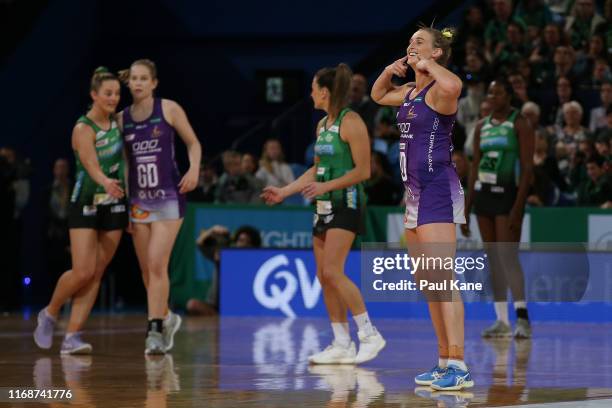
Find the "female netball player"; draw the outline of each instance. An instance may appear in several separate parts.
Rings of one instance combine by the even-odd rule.
[[[503,337],[512,335],[507,311],[507,292],[509,286],[513,297],[517,320],[514,336],[518,338],[531,338],[531,331],[526,304],[524,277],[518,256],[518,244],[520,240],[522,221],[526,199],[529,191],[534,149],[534,138],[533,129],[519,111],[511,106],[512,88],[508,81],[502,78],[494,81],[490,84],[487,98],[492,107],[492,113],[477,124],[474,137],[474,154],[466,204],[466,218],[473,204],[482,238],[485,243],[498,242],[503,243],[496,246],[491,246],[487,251],[495,301],[496,322],[481,333],[485,337]],[[467,225],[462,227],[464,234],[470,234]]]
[[[173,348],[173,338],[181,323],[180,317],[168,310],[169,289],[168,266],[172,249],[184,217],[185,207],[185,194],[197,186],[201,156],[201,147],[183,109],[174,101],[154,97],[154,91],[158,83],[156,66],[151,60],[136,60],[129,69],[120,74],[122,80],[127,83],[133,98],[133,104],[122,111],[120,119],[128,160],[128,188],[130,200],[130,218],[133,228],[133,241],[147,291],[148,311],[148,323],[145,354],[162,354]],[[176,132],[187,146],[190,164],[188,172],[181,178],[174,156],[174,138]]]
[[[452,145],[451,136],[462,86],[461,80],[444,67],[451,55],[452,30],[446,29],[441,31],[428,27],[422,27],[413,35],[407,49],[407,56],[386,67],[373,86],[371,98],[379,104],[400,107],[396,121],[401,132],[400,149],[401,174],[406,190],[405,236],[410,251],[424,244],[429,250],[438,243],[445,244],[436,248],[436,256],[454,256],[456,243],[455,223],[465,223],[463,190],[451,159]],[[429,311],[438,340],[439,356],[438,364],[431,370],[417,376],[414,381],[420,385],[428,385],[437,390],[460,390],[474,385],[464,359],[464,308],[460,296],[453,296],[453,301],[429,301]],[[415,71],[415,85],[409,84],[395,86],[392,82],[393,75],[405,78],[409,66]],[[420,281],[424,275],[417,273],[416,279]]]
[[[300,192],[307,198],[316,200],[316,211],[314,216],[313,239],[314,254],[317,266],[317,276],[321,284],[334,335],[334,342],[323,351],[309,357],[309,361],[314,364],[358,364],[374,359],[386,343],[369,319],[363,299],[358,288],[344,273],[344,264],[356,235],[363,232],[365,197],[362,182],[370,177],[370,149],[367,128],[359,115],[347,108],[350,84],[352,75],[350,68],[343,63],[333,68],[324,68],[318,71],[313,79],[311,95],[316,109],[324,110],[327,114],[318,124],[315,148],[315,165],[293,182],[282,188],[272,186],[265,188],[262,196],[268,204],[277,204],[290,195]],[[347,318],[347,307],[351,312],[357,325],[360,344],[358,353],[351,339]]]
[[[82,340],[80,331],[88,316],[97,296],[102,275],[113,257],[120,241],[122,230],[128,225],[127,204],[124,198],[123,183],[124,169],[122,137],[113,116],[120,98],[120,84],[117,77],[104,68],[97,68],[91,81],[90,92],[93,104],[90,110],[78,119],[72,134],[72,144],[76,161],[76,180],[70,201],[68,222],[71,246],[72,268],[61,276],[56,286],[50,303],[38,314],[38,324],[34,334],[34,340],[39,347],[46,349],[52,347],[53,329],[63,304],[72,297],[71,316],[61,348],[61,354],[91,353],[93,347]]]

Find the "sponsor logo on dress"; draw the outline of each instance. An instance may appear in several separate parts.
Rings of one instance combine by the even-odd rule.
[[[339,132],[339,127],[338,125],[334,125],[329,128],[330,133],[331,132],[335,132],[335,133]]]
[[[161,117],[154,117],[156,118],[152,118],[150,121],[150,123],[160,123],[161,121]]]
[[[125,205],[121,204],[119,205],[115,205],[110,208],[111,213],[122,213],[126,211],[126,209]]]
[[[318,155],[333,155],[334,153],[334,146],[332,145],[316,145],[315,148],[315,153]]]
[[[129,134],[125,136],[125,141],[130,142],[130,141],[134,140],[135,136],[135,134],[133,133],[131,134]],[[127,126],[126,127],[127,129]]]
[[[148,125],[144,124],[142,125],[138,125],[134,128],[137,130],[145,129]]]
[[[142,163],[157,162],[157,156],[138,156],[140,157],[136,157],[136,162],[138,163]]]
[[[162,135],[162,131],[159,129],[157,125],[155,126],[154,127],[152,133],[152,137],[156,138],[161,136]]]
[[[90,205],[88,206],[84,206],[83,209],[83,215],[86,216],[91,216],[96,215],[97,211],[97,207],[94,205]]]
[[[151,213],[147,211],[142,209],[136,205],[132,205],[131,210],[131,214],[132,218],[139,220],[144,220],[148,218],[150,214]]]
[[[406,118],[409,120],[411,120],[417,117],[418,115],[414,113],[414,106],[411,106],[409,110],[406,115]]]
[[[96,147],[103,147],[109,144],[109,139],[107,138],[108,139],[104,139],[97,141],[96,142]]]

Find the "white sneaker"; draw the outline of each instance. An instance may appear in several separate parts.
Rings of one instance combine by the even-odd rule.
[[[379,332],[374,327],[374,331],[371,335],[367,336],[361,331],[358,332],[358,336],[360,341],[359,351],[355,359],[355,364],[363,363],[371,360],[375,358],[378,354],[385,346],[386,342]]]
[[[334,341],[324,350],[309,357],[308,359],[310,364],[355,364],[356,348],[354,342],[350,343],[349,347],[343,347]]]

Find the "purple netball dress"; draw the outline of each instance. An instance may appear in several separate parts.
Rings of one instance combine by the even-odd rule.
[[[123,131],[129,167],[128,183],[131,209],[130,213],[132,222],[148,223],[163,220],[170,220],[183,218],[185,210],[185,197],[177,190],[181,178],[175,159],[174,139],[175,135],[174,128],[164,119],[161,99],[155,98],[152,115],[146,120],[139,122],[134,121],[131,116],[129,107],[123,111]]]
[[[404,219],[405,228],[412,229],[418,226],[431,223],[465,223],[464,204],[464,193],[451,158],[452,150],[452,131],[456,115],[443,115],[436,112],[426,104],[425,97],[435,80],[411,100],[409,91],[397,115],[397,124],[401,132],[400,143],[400,163],[401,175],[405,188],[406,209]]]

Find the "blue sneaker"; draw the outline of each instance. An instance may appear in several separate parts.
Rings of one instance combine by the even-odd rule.
[[[92,345],[81,340],[81,332],[74,332],[69,337],[65,337],[61,347],[60,353],[63,355],[78,354],[90,354],[92,350]]]
[[[469,372],[470,371],[465,371],[453,365],[449,365],[445,374],[439,379],[431,383],[431,388],[438,391],[460,391],[460,390],[473,387],[474,383]]]
[[[37,326],[33,334],[34,340],[37,346],[43,349],[47,349],[51,348],[53,340],[53,334],[54,328],[56,321],[47,313],[45,308],[39,312],[37,319]]]
[[[442,368],[437,365],[429,371],[418,375],[415,378],[415,383],[418,385],[431,385],[435,381],[443,377],[446,372],[446,368]]]

